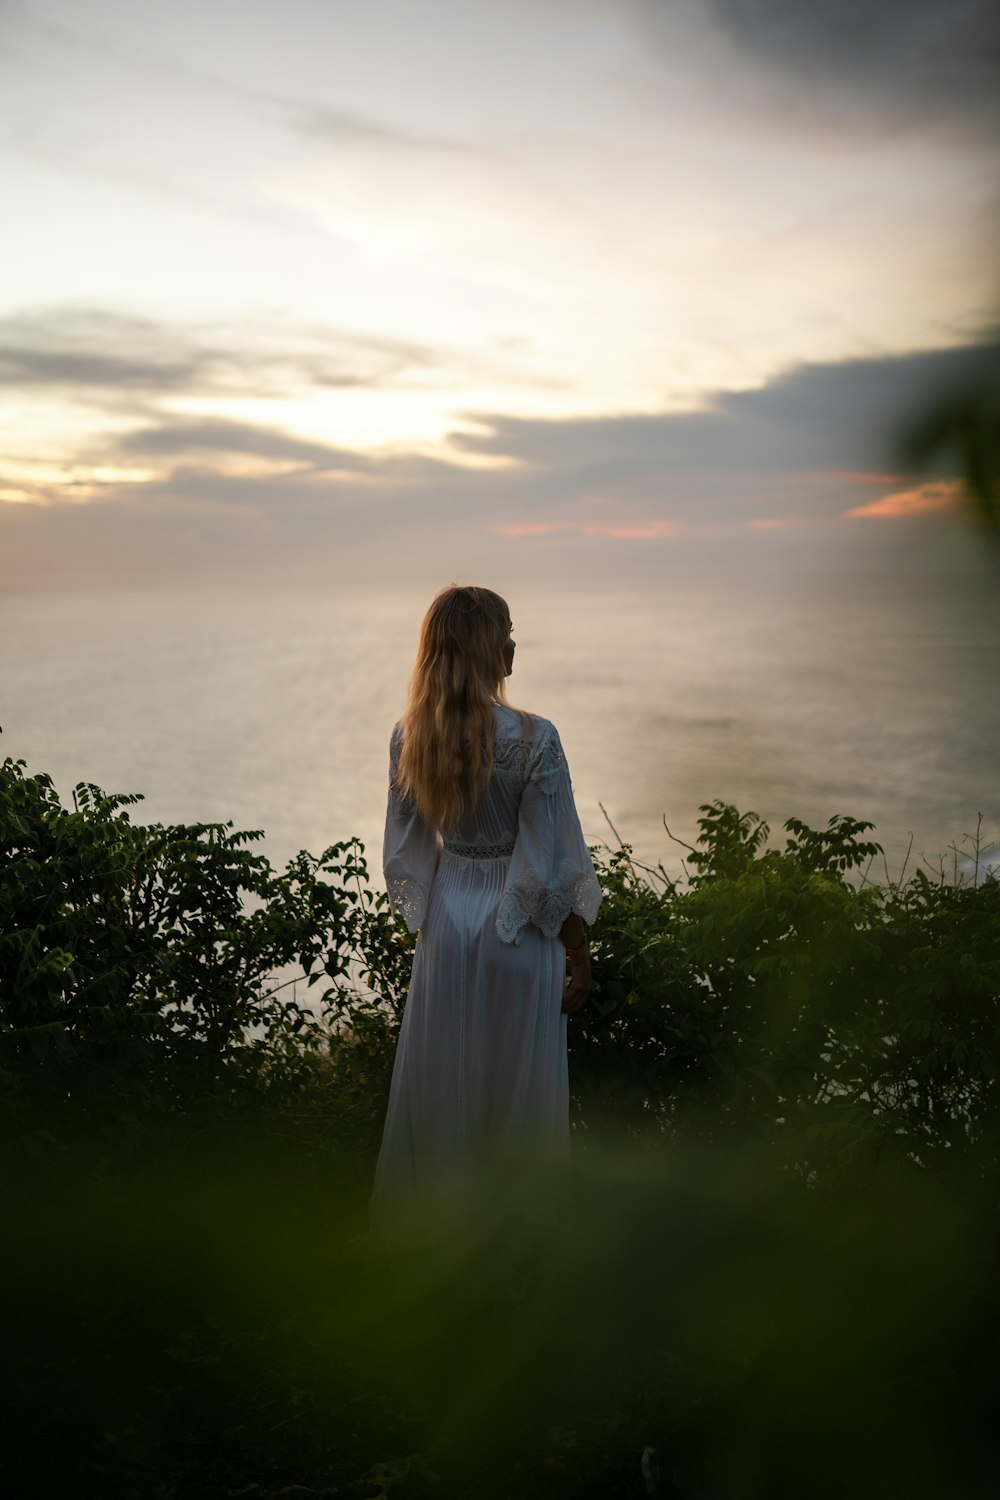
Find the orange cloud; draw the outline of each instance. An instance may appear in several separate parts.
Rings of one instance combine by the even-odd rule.
[[[632,525],[585,524],[582,529],[585,536],[601,536],[626,540],[642,540],[666,537],[676,535],[679,529],[676,523],[671,521],[651,521]]]
[[[518,524],[495,526],[490,529],[493,534],[513,538],[528,536],[547,535],[565,527],[557,523],[525,523]]]
[[[908,490],[896,491],[868,504],[852,508],[845,514],[849,517],[875,517],[885,519],[894,519],[943,509],[958,503],[963,488],[959,481],[948,481],[921,485]]]
[[[548,535],[558,531],[574,531],[587,537],[603,537],[625,540],[645,540],[675,536],[680,528],[674,521],[649,521],[630,524],[566,522],[518,523],[491,527],[492,534],[513,538]]]
[[[831,477],[862,485],[882,486],[898,484],[902,479],[903,475],[847,470],[834,472]]]
[[[904,476],[900,474],[862,470],[829,468],[818,470],[783,471],[783,476],[789,483],[806,484],[813,486],[841,486],[846,485],[886,487],[903,483]]]

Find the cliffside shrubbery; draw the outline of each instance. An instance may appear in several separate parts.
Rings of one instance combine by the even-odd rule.
[[[64,808],[48,776],[26,774],[24,764],[7,759],[0,780],[0,1061],[5,1083],[5,1111],[14,1124],[106,1128],[124,1144],[169,1120],[173,1128],[264,1108],[293,1115],[317,1085],[332,1099],[331,1079],[339,1085],[338,1109],[369,1115],[391,1052],[393,1020],[405,997],[410,941],[389,915],[384,897],[370,889],[363,850],[356,840],[332,846],[317,858],[303,851],[280,873],[253,847],[257,832],[233,832],[230,825],[139,825],[130,818],[136,795],[109,795],[86,783],[75,787],[72,808]],[[376,1075],[369,1084],[362,1061],[370,1055]]]
[[[0,1245],[9,1386],[0,1482],[9,1492],[188,1499],[289,1493],[477,1500],[653,1494],[687,1500],[845,1500],[992,1493],[998,1457],[991,1382],[1000,1313],[994,1264],[1000,1023],[1000,881],[954,883],[918,872],[905,883],[870,884],[870,827],[843,817],[816,831],[792,819],[778,848],[759,819],[720,803],[705,808],[684,883],[637,865],[626,846],[598,858],[606,898],[593,932],[595,994],[570,1024],[575,1160],[477,1184],[465,1202],[442,1202],[390,1257],[357,1250],[413,944],[369,883],[361,846],[349,841],[275,871],[247,835],[224,825],[144,826],[131,821],[136,800],[81,785],[64,808],[49,780],[8,759],[0,771],[0,1060],[8,1227]]]
[[[953,884],[918,869],[905,884],[873,885],[859,875],[878,852],[867,824],[841,816],[819,831],[790,819],[783,849],[769,847],[767,826],[720,802],[704,809],[686,884],[636,865],[626,847],[597,858],[606,897],[593,932],[595,994],[571,1026],[571,1068],[577,1136],[610,1130],[651,1142],[754,1140],[782,1154],[807,1177],[887,1153],[920,1165],[988,1142],[997,1114],[1000,1047],[1000,880]],[[80,784],[64,809],[49,779],[7,759],[0,784],[0,1050],[8,1114],[62,1113],[139,1129],[155,1114],[268,1108],[307,1120],[315,1139],[369,1156],[375,1150],[413,943],[369,881],[363,850],[355,840],[330,847],[317,858],[303,851],[280,873],[232,825],[142,826],[130,818],[138,799]]]
[[[881,850],[869,837],[870,825],[839,816],[820,832],[790,819],[783,849],[767,847],[768,829],[756,816],[719,803],[704,808],[686,887],[634,865],[626,848],[612,854],[600,872],[607,896],[594,931],[598,992],[572,1033],[574,1083],[584,1120],[600,1119],[649,1138],[758,1141],[812,1179],[886,1156],[925,1167],[954,1153],[992,1150],[1000,1101],[1000,880],[953,884],[919,869],[903,884],[872,885],[859,874]]]

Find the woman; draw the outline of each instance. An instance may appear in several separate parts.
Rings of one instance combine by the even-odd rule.
[[[374,1211],[494,1150],[541,1142],[564,1148],[568,1142],[567,1015],[582,1006],[590,987],[590,964],[584,921],[593,922],[602,895],[576,814],[566,761],[555,728],[547,720],[508,708],[504,692],[515,654],[509,610],[503,598],[484,588],[451,586],[436,596],[425,618],[405,712],[392,734],[383,866],[391,907],[419,935],[397,1051],[373,1198]]]

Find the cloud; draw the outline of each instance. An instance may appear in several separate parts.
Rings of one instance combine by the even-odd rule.
[[[856,485],[867,486],[873,485],[883,487],[900,482],[901,475],[893,473],[867,472],[850,470],[846,470],[841,474],[834,473],[835,477],[844,479]]]
[[[466,134],[446,134],[300,96],[251,84],[228,72],[198,64],[150,45],[141,34],[113,24],[111,16],[103,26],[92,21],[84,28],[32,13],[20,4],[5,8],[0,2],[0,21],[14,41],[55,52],[78,68],[83,67],[111,80],[142,81],[149,89],[185,99],[185,109],[217,112],[220,106],[242,112],[245,121],[255,120],[281,129],[304,142],[408,157],[493,159],[509,167],[511,158],[486,142],[476,142]],[[259,217],[252,209],[222,202],[218,190],[200,191],[188,181],[167,178],[140,162],[133,169],[113,164],[88,150],[86,133],[61,143],[58,151],[48,148],[48,130],[33,135],[20,132],[14,137],[25,152],[55,169],[72,169],[208,208],[250,218]],[[316,16],[303,23],[303,37],[311,32],[319,45]],[[250,14],[247,19],[251,31],[261,25],[261,17]],[[334,36],[342,24],[331,18]]]
[[[954,508],[958,487],[949,482],[910,486],[892,464],[893,435],[935,395],[1000,373],[1000,345],[985,344],[913,355],[798,367],[758,390],[718,393],[698,411],[554,421],[478,412],[436,457],[418,452],[353,452],[268,425],[156,408],[130,429],[88,435],[86,460],[33,490],[44,505],[23,503],[30,481],[0,460],[0,552],[0,577],[6,582],[56,578],[63,583],[130,578],[141,557],[152,578],[183,576],[321,577],[326,567],[345,566],[354,581],[467,575],[475,567],[558,570],[589,576],[610,565],[630,576],[664,567],[743,566],[750,547],[757,567],[784,548],[834,552],[860,533],[916,533]],[[868,517],[921,523],[881,528],[854,524]]]
[[[507,538],[535,537],[549,535],[556,531],[567,529],[566,523],[546,522],[524,523],[497,525],[490,527],[493,534]]]
[[[949,349],[794,367],[757,390],[717,393],[698,410],[648,415],[540,421],[471,413],[472,430],[454,434],[453,444],[464,451],[515,460],[540,472],[558,470],[595,489],[607,473],[619,481],[654,476],[700,481],[709,476],[779,475],[802,484],[837,481],[843,485],[881,483],[896,458],[894,441],[903,425],[939,394],[1000,380],[1000,342],[991,341]]]
[[[148,414],[151,404],[177,397],[287,398],[292,395],[329,391],[418,390],[466,383],[517,384],[523,374],[507,353],[470,351],[259,313],[237,324],[220,321],[204,324],[148,320],[99,306],[44,305],[0,316],[0,387],[14,387],[37,399],[53,394],[76,405],[128,411],[134,402],[140,414]]]
[[[676,536],[680,528],[676,522],[665,520],[648,520],[643,522],[619,524],[613,523],[598,524],[594,523],[586,524],[581,528],[585,536],[602,537],[618,540],[636,541],[660,539]]]
[[[341,329],[260,318],[249,327],[155,322],[99,307],[48,305],[0,317],[0,385],[72,392],[84,400],[90,392],[133,390],[191,395],[213,392],[237,392],[249,395],[284,393],[295,387],[347,389],[424,382],[442,363],[442,354],[427,345]]]
[[[279,115],[285,126],[306,140],[342,146],[359,147],[404,154],[443,157],[492,157],[507,163],[508,159],[495,150],[471,141],[468,137],[440,135],[343,110],[312,104],[287,97],[256,93],[256,102]]]
[[[211,382],[216,362],[211,355],[188,345],[179,347],[178,340],[153,322],[97,309],[54,307],[0,318],[0,385],[75,391],[119,389],[166,391],[188,390]]]
[[[364,472],[372,470],[372,460],[361,454],[301,439],[275,429],[220,419],[198,421],[178,420],[166,421],[128,433],[120,440],[119,451],[124,454],[167,457],[188,456],[193,454],[246,455],[304,465],[313,470],[346,470]]]
[[[829,130],[879,131],[906,126],[994,136],[1000,126],[1000,11],[993,0],[838,0],[695,0],[679,7],[670,0],[636,0],[636,11],[645,35],[669,65],[683,42],[690,61],[726,74],[729,97],[759,113],[813,120]],[[730,50],[720,57],[704,33],[705,23]],[[741,64],[770,86],[762,90],[739,76]]]
[[[798,526],[804,524],[806,518],[799,516],[786,516],[784,517],[760,517],[749,520],[746,525],[752,530],[765,531],[776,531]]]
[[[962,500],[962,486],[957,480],[921,485],[906,490],[895,491],[874,501],[851,508],[846,514],[852,518],[900,519],[957,506]]]
[[[559,522],[525,523],[492,526],[491,530],[493,534],[510,539],[547,536],[557,531],[575,533],[585,537],[594,537],[633,541],[660,539],[677,535],[679,530],[677,523],[667,520],[648,520],[635,523],[621,522]]]

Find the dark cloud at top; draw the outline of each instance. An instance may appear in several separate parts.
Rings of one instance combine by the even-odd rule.
[[[494,148],[459,135],[446,135],[248,84],[235,75],[202,66],[191,58],[177,59],[147,45],[139,36],[113,28],[78,27],[30,13],[20,4],[0,2],[0,27],[33,38],[87,62],[116,65],[131,75],[140,74],[154,84],[182,90],[206,103],[216,104],[221,97],[307,141],[417,155],[492,157],[499,155]],[[176,194],[178,185],[158,182],[147,175],[144,181],[136,177],[136,183]],[[203,200],[186,187],[183,193],[196,201],[210,201],[207,194]]]
[[[742,53],[781,85],[783,99],[833,124],[883,125],[928,123],[995,133],[1000,127],[1000,9],[995,0],[695,0],[695,4]],[[654,42],[670,45],[672,0],[642,0],[642,10]]]

